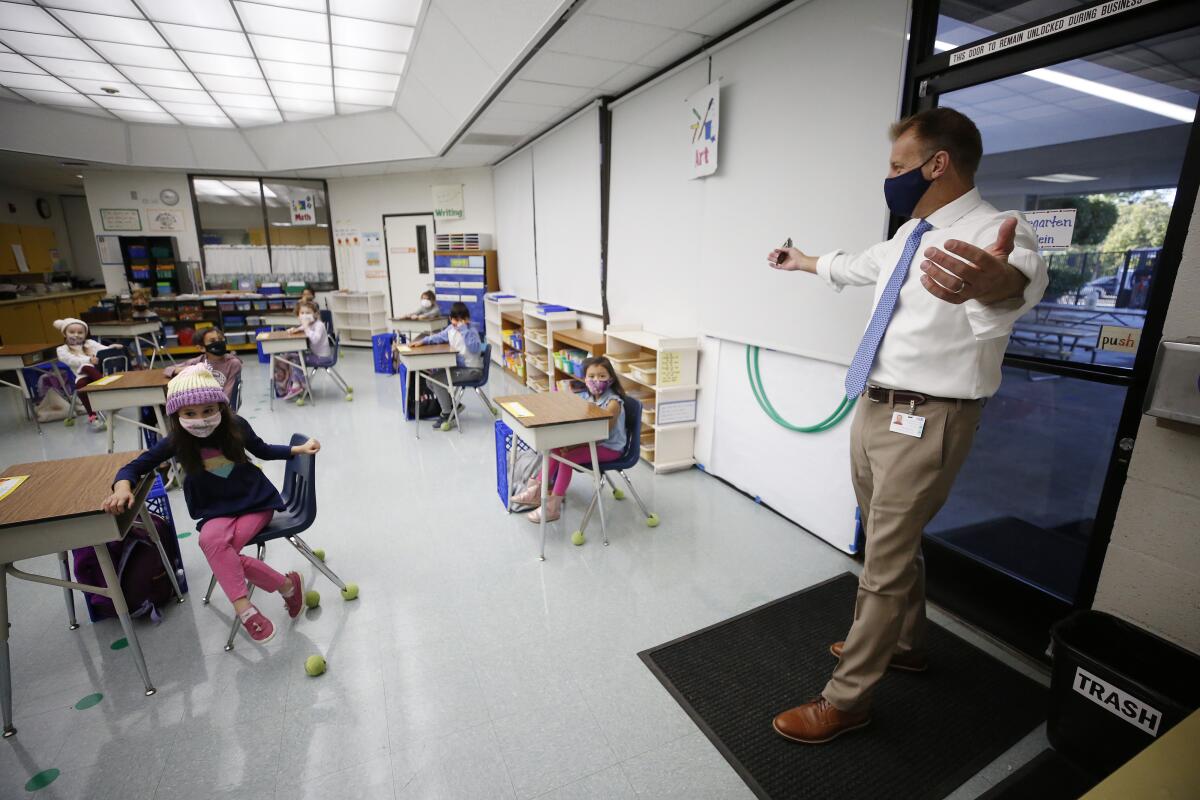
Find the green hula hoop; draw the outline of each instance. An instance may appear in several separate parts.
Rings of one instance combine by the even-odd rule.
[[[759,367],[759,358],[760,348],[756,346],[746,346],[746,367],[751,388],[760,407],[777,424],[791,431],[801,433],[818,433],[828,431],[840,423],[852,410],[858,398],[843,397],[837,409],[828,417],[814,425],[800,426],[789,422],[782,417],[770,402],[763,384]]]

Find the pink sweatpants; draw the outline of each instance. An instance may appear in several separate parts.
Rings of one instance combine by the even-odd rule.
[[[247,596],[247,580],[258,588],[273,592],[277,591],[285,585],[287,578],[260,560],[240,553],[242,548],[270,522],[274,512],[267,510],[234,517],[211,518],[203,526],[199,535],[199,543],[221,588],[232,602]]]
[[[552,458],[549,464],[549,476],[547,481],[552,487],[552,495],[564,496],[575,472],[573,469]],[[590,452],[587,444],[569,449],[561,449],[554,452],[566,459],[582,466],[589,466],[591,462]],[[620,452],[601,446],[596,447],[598,461],[602,463],[616,460],[621,456]]]

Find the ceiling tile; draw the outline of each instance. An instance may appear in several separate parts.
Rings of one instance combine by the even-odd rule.
[[[635,64],[626,67],[615,76],[596,88],[596,95],[617,95],[631,88],[637,84],[655,74],[658,70],[654,68]]]
[[[271,35],[299,40],[329,43],[329,22],[325,14],[287,8],[268,6],[257,3],[233,0],[246,33]]]
[[[84,39],[106,41],[135,45],[165,47],[166,44],[150,23],[144,20],[75,11],[54,11],[56,17],[71,29],[75,34]]]
[[[107,64],[98,62],[44,57],[33,57],[33,61],[50,73],[64,77],[73,77],[100,80],[125,81],[121,73]]]
[[[334,69],[333,83],[339,87],[358,89],[367,89],[394,93],[398,87],[399,75],[390,75],[381,73],[342,69]]]
[[[692,23],[713,12],[726,3],[726,0],[656,0],[650,3],[643,0],[591,0],[587,7],[588,13],[627,20],[684,30]]]
[[[46,11],[36,6],[4,2],[0,6],[0,25],[9,30],[33,33],[51,34],[61,36],[70,36],[71,32]]]
[[[30,89],[46,91],[71,92],[75,90],[53,75],[9,72],[0,72],[0,84],[11,89]]]
[[[665,43],[637,60],[637,63],[647,66],[662,68],[674,62],[701,47],[705,40],[702,36],[688,32],[681,32],[674,36]]]
[[[185,66],[171,49],[145,47],[98,41],[93,43],[93,47],[105,58],[113,64],[145,67],[163,69],[184,70]]]
[[[95,107],[95,103],[88,97],[73,91],[69,92],[43,91],[30,89],[16,89],[15,92],[35,102],[44,104]]]
[[[213,99],[224,108],[243,108],[269,110],[276,108],[275,102],[270,95],[242,94],[230,92],[211,92]]]
[[[427,36],[427,30],[435,11],[446,17],[494,72],[499,73],[506,71],[533,42],[537,36],[566,6],[561,0],[524,0],[518,3],[484,2],[477,0],[438,0],[426,13],[418,49]]]
[[[121,110],[140,111],[162,113],[162,108],[152,100],[141,98],[128,98],[117,96],[102,95],[93,97],[96,103],[111,110]]]
[[[56,9],[65,9],[141,19],[143,15],[130,0],[50,0],[43,5],[51,6]]]
[[[508,102],[499,100],[492,103],[480,119],[492,120],[521,121],[539,123],[545,123],[562,117],[567,110],[561,107]]]
[[[13,50],[24,54],[67,58],[82,60],[100,61],[103,59],[83,42],[77,39],[43,34],[0,30],[0,40]]]
[[[263,71],[267,79],[303,83],[330,85],[332,81],[332,70],[327,66],[322,66],[266,61],[261,62]]]
[[[329,0],[330,14],[399,24],[412,27],[416,25],[421,7],[421,0]]]
[[[279,111],[275,110],[244,109],[238,108],[230,108],[225,111],[239,126],[248,127],[281,123],[283,119]]]
[[[208,116],[218,115],[222,114],[222,109],[205,95],[203,101],[195,103],[177,102],[165,102],[159,103],[163,109],[173,114]]]
[[[193,26],[170,24],[161,24],[157,26],[175,49],[189,51],[248,57],[253,55],[245,35],[239,31],[216,30]]]
[[[485,120],[481,119],[471,127],[471,133],[493,134],[515,136],[525,136],[534,134],[546,127],[545,123],[528,121],[493,119]],[[564,109],[563,115],[567,114]]]
[[[333,114],[333,106],[331,102],[328,111],[323,111],[315,113],[299,111],[283,111],[283,116],[286,121],[290,122],[310,120]]]
[[[373,105],[362,105],[344,102],[338,102],[338,109],[339,115],[343,115],[363,113],[370,111],[379,111],[382,107]]]
[[[270,92],[265,81],[260,78],[246,78],[238,77],[205,75],[201,74],[196,76],[209,92],[228,92],[268,96]]]
[[[319,115],[331,115],[336,111],[332,102],[317,101],[301,99],[278,97],[276,101],[278,107],[286,113],[291,112]]]
[[[516,79],[505,88],[501,95],[501,99],[517,102],[531,103],[564,107],[575,107],[581,104],[586,95],[585,90],[578,87],[520,79]]]
[[[675,35],[676,31],[667,28],[585,14],[576,14],[550,42],[547,49],[552,51],[632,63],[664,44]]]
[[[273,80],[269,82],[273,95],[278,99],[287,98],[328,102],[333,102],[333,89],[331,85],[322,85],[310,83],[298,83]]]
[[[364,47],[395,52],[408,52],[414,32],[412,27],[331,15],[330,21],[333,40],[335,44]]]
[[[396,53],[339,45],[333,45],[333,65],[337,67],[400,74],[403,70],[407,56],[401,53]]]
[[[141,8],[145,11],[147,17],[155,21],[234,31],[240,31],[241,27],[231,5],[227,0],[139,0]]]
[[[52,104],[46,104],[61,110],[68,110],[77,113],[81,113],[112,120],[113,116],[110,112],[93,104],[86,106],[81,105],[75,106],[55,106]]]
[[[615,75],[627,65],[623,63],[594,58],[543,51],[532,59],[522,74],[525,79],[586,88],[597,86]]]
[[[312,42],[303,42],[276,37],[257,35],[250,35],[255,55],[261,60],[269,60],[303,64],[330,65],[330,49],[329,45]]]
[[[198,89],[202,88],[190,72],[182,71],[150,68],[146,67],[124,66],[120,69],[130,80],[143,87],[152,86],[158,86],[187,89]]]
[[[322,12],[326,11],[326,0],[253,0],[261,4],[278,7],[294,8],[309,11],[318,12]],[[223,3],[224,0],[217,0]]]
[[[0,53],[0,71],[38,73],[43,73],[42,69],[28,59],[17,54],[9,53]]]
[[[207,104],[212,103],[211,97],[205,91],[197,89],[184,89],[165,87],[145,86],[145,93],[155,101],[194,104]]]
[[[182,123],[186,125],[193,125],[205,127],[223,127],[230,128],[235,127],[233,121],[223,114],[194,115],[180,114],[173,115]]]
[[[127,121],[148,123],[155,124],[162,124],[175,125],[179,124],[172,116],[164,112],[154,112],[118,109],[113,109],[112,113]]]
[[[256,59],[231,56],[180,51],[179,55],[191,70],[196,73],[200,73],[238,77],[261,77],[261,73]]]
[[[72,78],[64,78],[65,82],[69,84],[77,90],[86,94],[107,94],[103,88],[116,88],[119,92],[120,96],[141,98],[146,96],[140,88],[133,84],[127,82]]]
[[[395,93],[393,92],[345,88],[337,87],[335,92],[338,103],[343,103],[381,107],[391,106],[394,101]]]

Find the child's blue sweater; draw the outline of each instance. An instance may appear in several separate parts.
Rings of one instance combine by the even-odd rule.
[[[186,473],[183,482],[184,495],[190,516],[197,521],[198,528],[212,518],[238,516],[264,510],[282,510],[285,506],[277,490],[260,468],[250,462],[232,463],[217,448],[205,448],[202,452],[205,469],[198,474]],[[177,450],[171,436],[161,437],[157,444],[120,469],[114,481],[127,480],[134,485],[146,474],[175,456]],[[258,437],[246,420],[236,415],[244,441],[246,451],[263,460],[284,460],[291,457],[290,446],[268,444]]]

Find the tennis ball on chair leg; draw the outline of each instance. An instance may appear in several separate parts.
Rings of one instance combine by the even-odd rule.
[[[356,599],[359,595],[359,586],[355,583],[349,583],[341,592],[343,599],[348,601]]]
[[[572,544],[576,546],[582,546],[585,542],[585,537],[582,531],[577,530],[573,533],[571,538]]]
[[[313,549],[313,555],[318,559],[324,563],[326,556],[325,550],[321,548]]]
[[[321,597],[319,592],[315,590],[307,590],[304,595],[304,601],[306,606],[311,609],[319,606]]]
[[[327,666],[326,660],[320,655],[310,655],[305,662],[305,670],[308,675],[314,677],[318,676],[326,672]]]

